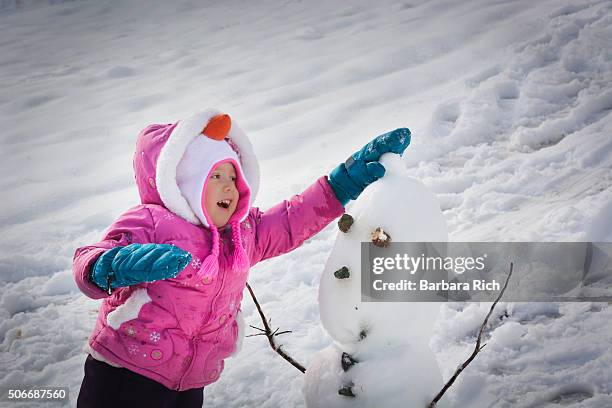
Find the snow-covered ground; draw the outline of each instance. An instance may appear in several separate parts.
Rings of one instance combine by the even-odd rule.
[[[397,127],[411,127],[414,140],[404,156],[410,171],[438,195],[453,241],[612,241],[612,1],[357,1],[345,2],[284,0],[203,2],[191,1],[25,1],[23,8],[5,0],[0,3],[0,116],[2,123],[0,162],[2,198],[0,210],[0,389],[31,386],[69,386],[73,404],[82,378],[83,346],[94,324],[98,303],[79,294],[71,275],[71,260],[75,247],[97,241],[113,219],[138,201],[131,165],[135,135],[146,123],[170,123],[197,109],[212,106],[228,111],[250,135],[262,166],[262,183],[257,205],[264,209],[298,192],[378,134]],[[488,345],[446,396],[454,407],[612,407],[612,309],[606,304],[501,304],[487,334]],[[317,300],[318,282],[334,238],[333,224],[296,251],[252,268],[249,280],[273,325],[294,331],[278,338],[297,360],[307,365],[312,355],[332,342],[321,327]],[[206,407],[303,406],[302,374],[275,354],[262,336],[246,338],[241,354],[228,362],[220,381],[205,389]],[[469,353],[488,304],[444,305],[431,344],[446,379]],[[248,324],[261,325],[248,295],[242,305]]]

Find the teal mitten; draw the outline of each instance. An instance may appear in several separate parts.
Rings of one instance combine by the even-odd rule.
[[[390,152],[396,153],[401,155],[410,143],[410,137],[411,133],[408,128],[400,128],[390,132],[379,136],[374,139],[357,152],[351,155],[346,161],[335,168],[329,175],[329,182],[336,196],[344,207],[351,199],[356,199],[367,186],[385,175],[385,167],[378,161],[382,154]]]
[[[127,246],[116,247],[105,252],[98,258],[91,271],[90,278],[97,286],[111,294],[111,289],[119,287],[134,285],[145,282],[151,282],[176,277],[191,261],[191,254],[173,245],[163,244],[131,244]]]

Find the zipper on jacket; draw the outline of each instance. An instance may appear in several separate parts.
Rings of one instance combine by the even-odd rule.
[[[211,301],[211,315],[213,315],[216,304],[218,298],[220,293],[223,291],[227,273],[224,273],[219,288],[213,297]],[[198,329],[198,335],[202,334],[206,334],[215,331],[213,330],[212,330],[208,332],[202,332],[202,329],[206,322],[202,322]]]
[[[192,337],[190,341],[190,352],[187,358],[189,359],[189,363],[185,369],[179,381],[179,392],[184,384],[185,377],[186,377],[189,371],[191,371],[195,359],[196,347],[197,339],[196,337]]]
[[[194,362],[196,350],[196,345],[198,338],[201,334],[206,334],[216,331],[214,330],[204,333],[202,331],[202,327],[206,324],[203,322],[199,327],[197,332],[195,336],[191,338],[191,351],[190,356],[191,360],[189,365],[181,377],[179,381],[179,389],[183,386],[183,382],[189,371],[191,371]],[[223,290],[226,278],[225,273],[222,279],[219,290],[215,294],[211,302],[211,314],[214,314],[213,310],[217,299],[218,299],[219,295]]]

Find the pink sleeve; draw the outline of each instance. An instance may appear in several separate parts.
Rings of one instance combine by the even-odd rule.
[[[253,253],[251,257],[251,266],[263,260],[286,253],[300,246],[303,242],[316,234],[344,212],[344,208],[338,200],[327,180],[327,176],[322,176],[302,193],[282,202],[263,212],[256,208],[251,209],[251,215],[254,219],[255,233],[255,244]]]
[[[119,246],[124,246],[134,243],[149,243],[154,242],[154,224],[150,211],[144,206],[140,205],[129,210],[122,215],[108,228],[102,241],[94,244],[78,248],[75,253],[73,260],[73,272],[74,278],[79,289],[87,296],[94,299],[100,299],[108,296],[108,294],[99,288],[89,280],[89,273],[92,266],[101,254],[107,250]]]

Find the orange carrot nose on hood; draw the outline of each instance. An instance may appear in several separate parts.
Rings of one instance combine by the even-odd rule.
[[[214,140],[218,140],[219,141],[228,138],[228,135],[231,128],[231,118],[226,114],[221,114],[211,118],[204,128],[202,134]]]

